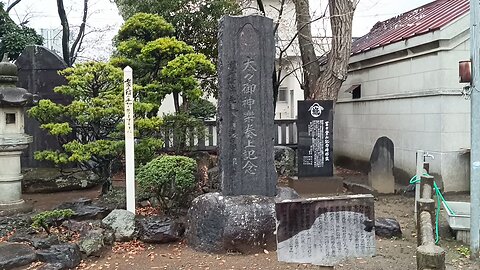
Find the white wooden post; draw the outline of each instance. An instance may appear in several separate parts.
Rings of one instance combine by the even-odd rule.
[[[126,173],[126,194],[127,210],[135,214],[135,174],[134,151],[134,124],[133,101],[134,103],[133,94],[133,83],[132,68],[128,66],[124,68],[124,102],[125,118],[124,116],[125,124],[125,151]]]

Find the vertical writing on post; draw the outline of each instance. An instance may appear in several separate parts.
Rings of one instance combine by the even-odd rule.
[[[126,190],[127,210],[135,214],[135,185],[134,150],[134,124],[133,101],[134,103],[133,94],[133,78],[132,69],[128,66],[124,68],[124,110],[125,114],[124,118],[125,124],[125,155],[126,171]]]

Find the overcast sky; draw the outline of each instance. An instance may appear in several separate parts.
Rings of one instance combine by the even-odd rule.
[[[353,28],[353,36],[358,37],[367,33],[377,21],[382,21],[430,2],[431,0],[361,0],[354,15]],[[115,4],[111,3],[110,0],[90,0],[89,8],[91,13],[88,22],[90,27],[95,27],[101,29],[111,29],[100,35],[92,36],[86,41],[90,43],[88,54],[95,56],[99,50],[108,50],[111,44],[111,40],[122,23],[122,19],[119,14]],[[60,21],[58,18],[56,1],[52,0],[22,0],[10,14],[13,19],[17,21],[21,21],[26,17],[30,19],[28,25],[36,29],[45,28],[60,28]],[[71,25],[79,25],[81,18],[83,1],[77,0],[65,0],[65,4]],[[319,1],[326,2],[324,0],[312,0],[311,9],[318,5]],[[9,0],[3,0],[3,2],[9,2]]]

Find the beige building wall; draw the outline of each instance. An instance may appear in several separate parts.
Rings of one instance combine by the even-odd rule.
[[[470,101],[462,97],[462,88],[467,85],[458,82],[458,61],[469,60],[469,39],[461,35],[454,40],[440,41],[440,50],[418,55],[412,53],[410,57],[380,65],[363,68],[350,72],[347,80],[343,85],[335,111],[335,157],[347,156],[357,160],[368,161],[376,140],[385,135],[393,141],[395,148],[394,158],[395,166],[407,175],[411,176],[415,174],[417,149],[427,151],[435,156],[435,160],[429,160],[431,164],[431,173],[443,182],[446,191],[465,191],[469,189],[469,155],[466,150],[470,147]],[[352,94],[343,91],[356,84],[361,84],[361,99],[352,99]],[[404,185],[410,179],[395,179]]]

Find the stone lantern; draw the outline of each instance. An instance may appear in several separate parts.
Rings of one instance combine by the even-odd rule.
[[[22,197],[22,179],[20,158],[22,151],[28,147],[28,144],[32,142],[32,137],[24,133],[24,121],[25,107],[33,104],[37,98],[25,89],[16,87],[17,78],[17,66],[7,61],[5,56],[3,60],[0,64],[0,214],[5,212],[21,210],[27,208]]]

